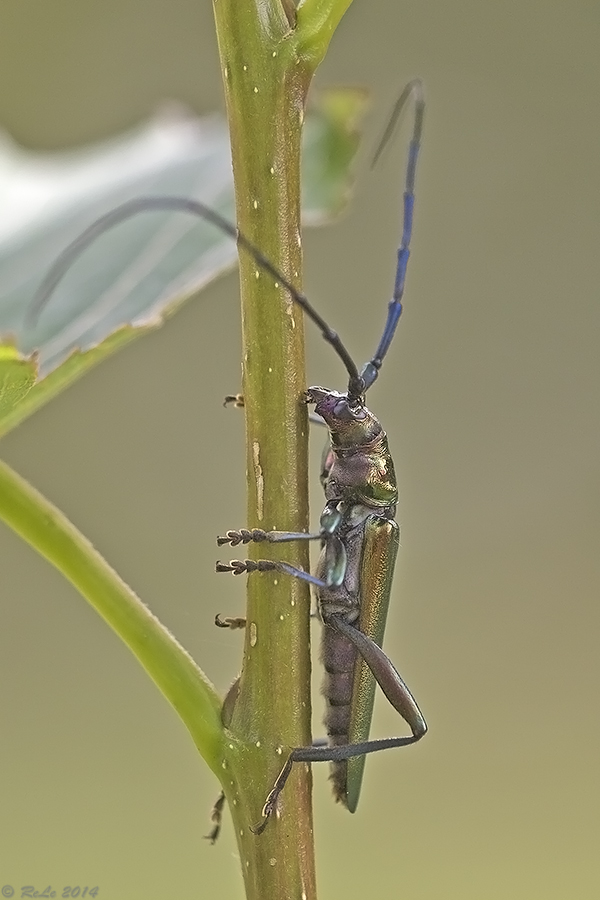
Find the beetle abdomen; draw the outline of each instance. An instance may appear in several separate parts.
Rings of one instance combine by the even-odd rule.
[[[348,744],[354,676],[357,653],[353,645],[330,627],[324,625],[321,648],[321,657],[325,672],[322,688],[326,703],[324,723],[330,746],[340,746]],[[347,761],[331,763],[331,778],[335,799],[346,806]]]

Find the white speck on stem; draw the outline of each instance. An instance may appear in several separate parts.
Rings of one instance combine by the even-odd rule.
[[[256,623],[252,622],[250,624],[250,643],[251,647],[255,647],[257,642],[257,628]]]
[[[260,447],[258,441],[253,441],[253,459],[257,493],[257,516],[260,522],[263,518],[264,502],[264,478],[260,461]]]

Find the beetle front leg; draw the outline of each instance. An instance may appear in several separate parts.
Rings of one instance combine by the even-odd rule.
[[[216,566],[217,573],[230,572],[235,575],[248,574],[255,572],[262,572],[277,571],[302,580],[317,587],[325,587],[324,581],[301,569],[283,561],[239,559],[224,563],[217,561]],[[323,536],[322,532],[317,533],[268,531],[260,529],[229,530],[225,535],[217,537],[217,544],[221,546],[226,544],[233,546],[255,542],[284,543],[302,540],[322,540]]]
[[[243,394],[239,393],[234,395],[226,395],[223,401],[223,407],[233,406],[234,408],[241,409],[245,408],[245,402]],[[326,427],[326,424],[323,418],[315,412],[310,412],[308,416],[310,422],[321,427]]]

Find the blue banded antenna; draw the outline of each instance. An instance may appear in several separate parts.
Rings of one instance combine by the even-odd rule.
[[[424,89],[421,79],[415,79],[406,85],[395,105],[390,119],[374,155],[371,167],[374,167],[392,136],[409,100],[413,98],[415,111],[412,136],[409,147],[403,199],[403,220],[401,241],[397,253],[397,264],[393,295],[389,303],[386,323],[380,342],[374,355],[364,366],[361,372],[365,392],[377,378],[379,371],[393,339],[398,321],[402,312],[402,298],[404,293],[406,274],[410,252],[410,243],[412,235],[415,194],[414,189],[417,162],[420,149],[425,106]]]

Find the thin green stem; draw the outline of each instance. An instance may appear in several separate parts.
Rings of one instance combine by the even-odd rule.
[[[4,463],[0,461],[0,517],[65,576],[106,621],[136,657],[178,713],[191,734],[199,751],[213,771],[221,777],[219,765],[222,754],[223,733],[220,717],[220,698],[204,674],[183,648],[100,555],[92,545],[60,511],[25,480]]]

